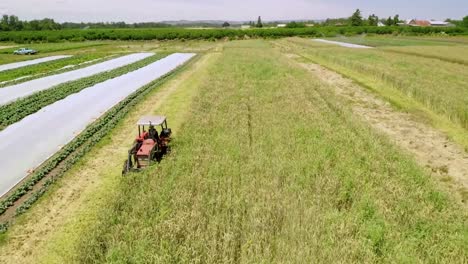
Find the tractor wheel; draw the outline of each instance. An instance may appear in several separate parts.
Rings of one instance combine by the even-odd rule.
[[[130,169],[129,162],[129,160],[126,160],[124,163],[122,171],[122,175],[124,175],[128,173]]]

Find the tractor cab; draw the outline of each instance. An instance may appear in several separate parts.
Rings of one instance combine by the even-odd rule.
[[[125,162],[122,174],[125,174],[131,171],[137,171],[160,161],[164,155],[170,151],[169,143],[171,139],[172,130],[168,128],[167,121],[165,116],[144,116],[137,122],[138,130],[138,134],[131,149],[128,151],[128,158]]]

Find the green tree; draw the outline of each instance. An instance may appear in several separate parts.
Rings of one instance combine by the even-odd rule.
[[[256,27],[261,28],[263,27],[263,22],[262,24],[261,16],[259,16],[257,22]]]
[[[304,23],[300,23],[293,21],[291,22],[286,24],[286,27],[289,28],[305,28],[306,26],[306,24]]]
[[[394,16],[393,21],[393,25],[397,25],[400,21],[399,16],[398,14]]]
[[[368,22],[369,26],[378,26],[379,18],[374,14],[370,15],[368,18]]]
[[[228,22],[224,22],[222,26],[222,27],[227,28],[225,27],[230,27],[230,24]]]
[[[464,27],[467,27],[468,29],[468,16],[465,16],[462,21],[461,25]]]
[[[9,25],[9,19],[8,15],[3,15],[0,23],[0,28],[2,31],[6,31],[10,30]]]
[[[387,17],[389,18],[385,21],[385,25],[387,26],[391,26],[395,24],[394,23],[392,17]]]
[[[357,9],[350,18],[351,27],[352,26],[361,26],[363,25],[363,21],[361,13],[362,12],[358,9]]]

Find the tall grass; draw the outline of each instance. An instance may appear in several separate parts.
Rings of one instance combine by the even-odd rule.
[[[468,252],[466,213],[453,203],[450,195],[438,190],[428,175],[386,141],[349,115],[329,92],[325,86],[260,40],[228,43],[221,56],[210,68],[212,75],[203,81],[189,117],[173,143],[173,153],[158,166],[149,169],[143,173],[126,176],[108,198],[93,227],[83,234],[74,254],[76,262],[155,263],[303,263],[326,262],[462,262]]]
[[[437,113],[463,128],[468,129],[468,66],[427,58],[398,53],[384,51],[375,49],[371,50],[349,49],[336,47],[324,48],[315,48],[315,46],[306,47],[302,46],[301,53],[311,58],[318,58],[331,65],[340,65],[348,69],[384,82]],[[456,50],[449,54],[456,54]],[[303,43],[307,40],[299,40]],[[445,56],[443,53],[439,56]]]

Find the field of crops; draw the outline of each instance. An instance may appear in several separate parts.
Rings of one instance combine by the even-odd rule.
[[[342,48],[331,45],[327,47],[322,44],[316,44],[305,39],[291,39],[287,45],[295,43],[297,51],[305,57],[350,76],[357,80],[367,84],[372,89],[376,82],[385,84],[388,89],[373,88],[377,92],[392,97],[391,93],[403,96],[402,100],[391,98],[396,105],[405,108],[405,98],[413,100],[455,124],[464,129],[454,137],[460,137],[462,142],[467,147],[466,129],[468,129],[468,90],[466,89],[468,81],[468,65],[450,62],[450,56],[454,57],[461,49],[466,50],[467,46],[454,46],[453,50],[447,47],[441,47],[451,51],[446,54],[438,54],[444,56],[444,60],[415,55],[390,52],[385,49],[370,49],[362,50]],[[434,53],[440,49],[438,45],[432,48],[426,47]],[[462,54],[457,57],[461,59],[467,57]],[[412,107],[418,111],[414,103],[410,103]],[[430,122],[438,122],[433,120]]]
[[[174,154],[156,170],[130,176],[118,182],[118,187],[106,194],[105,205],[97,214],[98,220],[87,230],[73,231],[82,234],[75,243],[79,251],[70,251],[70,257],[86,262],[93,260],[115,262],[143,261],[158,262],[189,262],[196,259],[214,263],[226,261],[312,262],[320,260],[373,261],[423,261],[436,258],[457,261],[463,255],[464,233],[463,217],[447,195],[437,190],[430,178],[410,160],[401,154],[384,139],[372,133],[368,128],[351,117],[346,109],[340,108],[332,95],[317,81],[269,47],[268,43],[255,41],[227,44],[222,55],[211,64],[199,85],[200,90],[181,131],[177,133]],[[65,242],[58,239],[56,247]]]
[[[340,35],[377,34],[435,34],[439,33],[456,35],[467,34],[466,29],[459,27],[451,27],[447,28],[441,27],[372,27],[365,26],[357,27],[338,27],[331,26],[327,27],[291,28],[270,28],[242,30],[236,29],[195,29],[173,28],[145,29],[103,29],[44,31],[19,31],[3,32],[0,36],[0,41],[6,41],[19,43],[42,42],[50,42],[71,41],[76,42],[88,40],[161,40],[188,39],[195,40],[208,39],[239,38],[248,37],[271,38],[294,36],[316,36],[320,37],[325,36],[332,37]]]
[[[468,233],[466,204],[458,196],[463,190],[454,191],[391,139],[354,114],[352,107],[333,91],[333,87],[304,69],[300,62],[315,62],[357,81],[364,91],[373,93],[390,102],[396,111],[409,111],[416,122],[428,123],[462,146],[467,146],[468,116],[467,66],[463,62],[465,56],[451,56],[466,49],[463,38],[410,38],[404,40],[372,37],[357,44],[378,43],[376,49],[362,50],[339,47],[306,39],[292,38],[276,40],[107,42],[88,51],[88,56],[137,52],[153,52],[157,54],[130,64],[58,85],[0,107],[0,137],[20,126],[45,133],[49,121],[54,131],[58,131],[62,113],[80,112],[91,120],[90,110],[99,108],[101,118],[77,130],[84,130],[34,172],[9,196],[0,200],[0,235],[0,262],[15,263],[94,263],[98,262],[127,263],[222,263],[242,262],[255,263],[376,262],[463,263],[467,256]],[[174,133],[172,151],[162,162],[143,171],[121,177],[122,164],[137,132],[135,124],[141,115],[165,114]],[[197,52],[198,56],[175,71],[161,72],[154,66],[175,52]],[[24,137],[18,130],[8,142],[22,142]],[[74,50],[73,54],[95,47],[84,41],[89,44]],[[437,123],[441,119],[453,130],[446,131]],[[106,98],[107,83],[116,89]],[[6,156],[2,159],[12,164],[17,161]],[[134,87],[124,94],[117,93],[126,87]],[[107,100],[118,100],[101,109]]]
[[[374,47],[381,47],[382,50],[391,51],[404,54],[415,55],[429,58],[433,58],[446,61],[468,65],[468,42],[467,38],[455,37],[438,37],[440,38],[397,36],[398,37],[380,36],[368,37],[363,36],[359,37],[342,37],[330,38],[330,40],[369,46]]]

